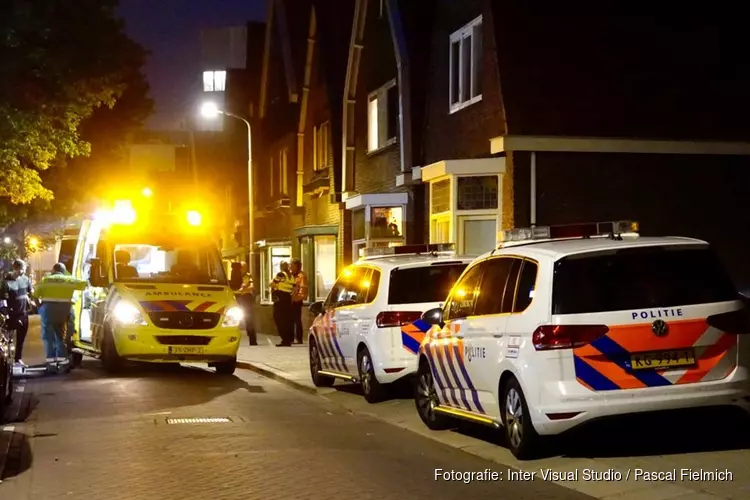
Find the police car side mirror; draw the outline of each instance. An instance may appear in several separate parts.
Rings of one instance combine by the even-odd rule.
[[[235,263],[237,262],[231,264],[230,288],[235,291],[240,289],[242,286],[242,267],[241,263]]]
[[[443,312],[442,308],[434,308],[427,311],[423,314],[421,319],[426,323],[433,326],[436,325],[441,327],[444,325],[443,316]]]
[[[317,317],[317,316],[322,314],[325,312],[324,303],[321,301],[317,301],[310,305],[309,308],[310,313]]]
[[[97,287],[108,287],[109,285],[107,278],[102,275],[102,271],[101,260],[97,258],[92,258],[90,261],[90,273],[89,280],[92,286]]]

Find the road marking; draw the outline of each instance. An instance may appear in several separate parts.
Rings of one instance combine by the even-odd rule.
[[[4,432],[14,432],[15,430],[15,426],[6,426],[1,430]]]

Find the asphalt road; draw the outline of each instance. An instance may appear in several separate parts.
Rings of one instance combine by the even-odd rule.
[[[4,467],[0,498],[17,500],[75,498],[116,500],[164,499],[312,499],[354,497],[360,499],[451,498],[578,499],[590,498],[547,481],[508,481],[507,468],[367,416],[354,413],[320,397],[306,395],[248,372],[238,371],[238,376],[223,378],[210,371],[193,367],[161,368],[136,367],[117,377],[106,376],[93,359],[69,375],[27,380],[9,416],[15,423],[6,424],[0,440],[11,445]],[[497,473],[504,481],[435,480],[436,469],[463,473],[488,471]],[[223,423],[168,423],[167,418],[230,419]]]

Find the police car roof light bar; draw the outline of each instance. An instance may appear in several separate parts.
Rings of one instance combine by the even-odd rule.
[[[402,255],[414,255],[440,253],[450,253],[455,251],[455,245],[451,243],[445,243],[443,244],[420,244],[402,245],[384,248],[366,248],[363,252],[363,258],[382,257]]]
[[[639,224],[635,221],[609,221],[607,222],[599,222],[551,226],[538,226],[526,228],[518,228],[501,232],[499,237],[501,245],[510,243],[557,239],[571,239],[597,237],[619,237],[624,234],[637,236],[639,231]]]

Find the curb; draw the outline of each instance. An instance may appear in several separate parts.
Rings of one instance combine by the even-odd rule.
[[[269,378],[308,394],[316,395],[321,394],[317,389],[290,379],[284,375],[285,372],[280,371],[259,363],[254,363],[238,360],[236,366],[239,368],[249,370],[267,378]]]

